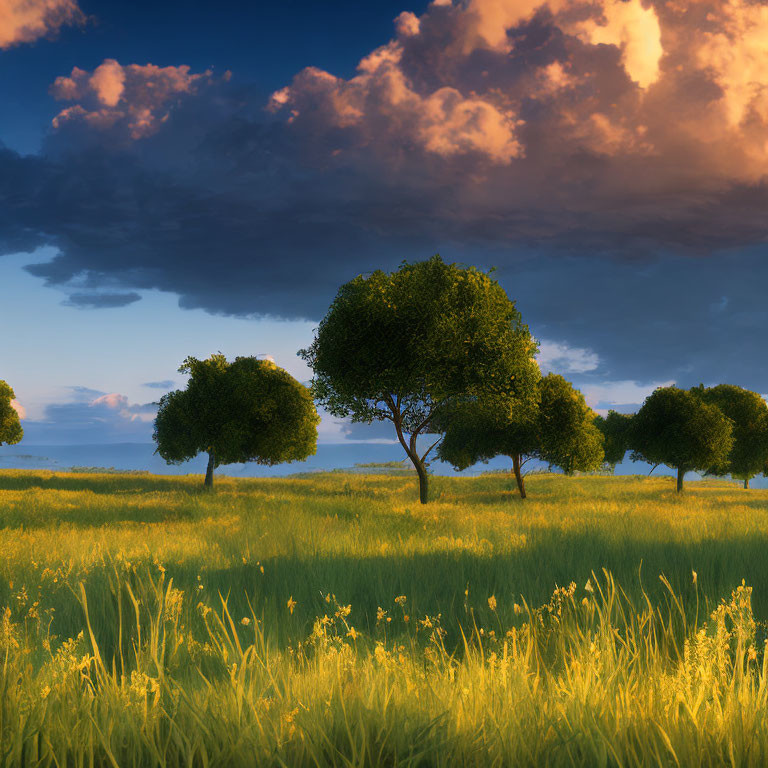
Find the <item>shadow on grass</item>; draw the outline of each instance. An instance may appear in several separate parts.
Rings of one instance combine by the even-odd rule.
[[[202,560],[191,559],[181,564],[165,563],[165,578],[184,591],[186,616],[194,624],[199,600],[218,610],[221,595],[227,597],[234,620],[249,616],[248,597],[269,636],[283,646],[304,640],[311,632],[315,618],[334,611],[324,596],[334,594],[340,604],[353,606],[348,622],[369,637],[377,633],[377,608],[384,608],[394,620],[388,626],[389,638],[413,634],[414,623],[406,626],[404,614],[412,621],[442,613],[442,625],[448,632],[447,645],[459,646],[462,632],[475,626],[502,631],[520,622],[513,607],[524,600],[533,607],[546,604],[554,588],[576,582],[578,601],[587,594],[583,588],[594,571],[602,578],[602,568],[608,569],[639,611],[644,605],[643,590],[654,604],[667,605],[670,598],[658,575],[664,574],[682,601],[690,624],[697,614],[701,622],[715,606],[743,581],[753,588],[753,606],[757,620],[768,620],[768,571],[765,567],[768,531],[764,535],[694,542],[657,542],[631,538],[617,540],[585,532],[571,535],[549,533],[546,538],[531,538],[523,548],[513,554],[483,555],[472,552],[369,556],[283,557],[208,570]],[[62,638],[74,636],[84,628],[83,613],[75,595],[81,578],[85,585],[94,629],[105,651],[116,646],[118,626],[114,568],[110,562],[41,591],[41,609],[56,608],[51,632]],[[159,569],[149,552],[143,563],[133,563],[127,578],[135,580],[148,573],[159,579]],[[14,591],[5,579],[0,579],[0,605],[13,604]],[[403,609],[394,603],[399,594],[407,598]],[[495,596],[497,611],[490,610],[488,597]],[[286,606],[290,597],[296,604],[292,614]],[[38,593],[34,584],[26,584],[27,591]],[[694,585],[691,571],[697,571],[698,585]]]

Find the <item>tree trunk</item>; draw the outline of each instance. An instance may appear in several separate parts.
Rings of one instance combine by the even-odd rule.
[[[215,454],[213,450],[208,451],[208,461],[205,478],[205,482],[204,484],[205,488],[212,489],[213,487],[214,476],[215,460]]]
[[[749,482],[750,478],[749,477],[745,477],[744,480],[744,489],[748,490],[749,488]]]
[[[425,504],[429,502],[428,493],[428,476],[426,468],[421,461],[413,461],[414,465],[416,469],[419,481],[419,489],[420,503]]]
[[[524,480],[521,470],[521,458],[520,454],[512,454],[513,466],[513,471],[521,498],[525,500],[526,494]]]
[[[683,480],[685,473],[685,469],[681,468],[677,468],[677,492],[679,493],[683,491]]]

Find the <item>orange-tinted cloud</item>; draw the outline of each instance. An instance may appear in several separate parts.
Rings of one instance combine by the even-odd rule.
[[[313,67],[300,72],[289,86],[274,94],[270,107],[284,111],[289,121],[320,132],[348,131],[338,150],[354,145],[385,153],[409,147],[446,158],[469,156],[513,169],[522,159],[570,156],[585,152],[615,159],[617,173],[632,172],[619,165],[648,160],[660,166],[649,187],[719,185],[725,180],[757,180],[768,170],[768,5],[750,0],[521,0],[472,0],[453,3],[444,0],[432,3],[421,17],[405,11],[395,19],[395,38],[363,58],[354,77],[345,80]]]
[[[19,401],[14,399],[10,403],[11,407],[16,411],[20,419],[26,419],[26,411],[23,405]]]
[[[40,38],[53,35],[64,25],[82,23],[85,17],[74,0],[0,0],[0,49],[5,49],[18,44],[32,42]]]
[[[124,131],[130,139],[140,139],[154,133],[167,117],[171,108],[179,98],[194,92],[201,83],[210,80],[210,71],[194,74],[187,65],[162,67],[151,64],[123,66],[114,59],[107,59],[91,73],[75,67],[69,76],[59,76],[51,87],[51,94],[59,100],[77,103],[62,110],[53,120],[53,127],[59,129],[71,123],[83,124],[96,129],[116,129]]]

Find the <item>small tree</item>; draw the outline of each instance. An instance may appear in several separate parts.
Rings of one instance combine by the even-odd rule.
[[[711,467],[710,471],[714,474],[722,475],[729,474],[733,477],[743,480],[745,489],[749,488],[749,480],[762,471],[768,462],[768,405],[760,394],[732,385],[722,384],[707,389],[702,385],[691,389],[692,393],[706,402],[719,408],[722,413],[733,422],[733,446],[725,461]]]
[[[157,453],[170,464],[178,464],[193,458],[202,452],[209,456],[204,486],[212,487],[215,468],[223,464],[254,462],[267,465],[304,459],[316,452],[318,418],[309,389],[272,362],[251,357],[239,357],[230,363],[221,353],[204,360],[188,357],[178,371],[191,375],[186,389],[168,393],[162,397],[155,422],[154,437],[157,444]]]
[[[536,458],[563,469],[567,473],[597,469],[603,461],[602,435],[595,425],[595,415],[587,405],[582,394],[561,376],[550,374],[538,381],[533,394],[526,399],[505,397],[474,399],[454,404],[441,419],[446,434],[438,450],[440,458],[452,464],[456,469],[463,470],[479,461],[505,454],[512,459],[512,468],[521,498],[527,498],[522,468],[529,459]]]
[[[0,445],[5,444],[12,445],[20,442],[23,436],[23,430],[21,426],[19,415],[17,411],[11,403],[16,398],[13,389],[4,381],[0,379]]]
[[[689,471],[706,471],[725,462],[733,444],[732,423],[716,406],[708,404],[691,392],[674,387],[657,388],[645,401],[642,407],[632,419],[629,444],[633,451],[632,460],[644,460],[652,464],[663,464],[677,470],[677,491],[682,492],[684,475]]]
[[[519,396],[531,383],[525,378],[537,348],[512,301],[493,279],[477,269],[445,264],[438,255],[424,262],[404,264],[392,274],[377,271],[366,277],[361,275],[342,286],[318,329],[312,345],[299,353],[314,370],[313,389],[316,398],[331,414],[358,422],[391,421],[399,442],[418,473],[421,503],[428,502],[427,458],[440,437],[424,450],[417,442],[421,435],[435,433],[434,418],[454,397],[515,393]]]
[[[629,446],[632,416],[631,414],[622,414],[610,409],[606,417],[597,416],[595,423],[602,433],[604,438],[604,446],[605,462],[613,468],[624,459]]]

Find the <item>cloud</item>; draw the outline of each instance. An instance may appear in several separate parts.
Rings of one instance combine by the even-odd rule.
[[[70,293],[65,303],[69,306],[84,309],[98,309],[124,307],[140,300],[141,296],[137,292],[117,293],[108,293],[104,292],[92,293],[76,293]]]
[[[187,65],[160,67],[152,64],[124,66],[114,59],[107,59],[91,73],[75,67],[69,75],[57,77],[51,88],[51,94],[58,100],[76,103],[62,110],[53,120],[53,127],[58,130],[71,129],[79,125],[110,133],[113,140],[117,134],[122,139],[139,139],[151,135],[168,117],[169,111],[180,96],[193,94],[199,86],[210,79],[211,71],[193,74]]]
[[[579,386],[588,404],[594,409],[604,415],[610,409],[622,412],[634,412],[641,406],[644,401],[656,388],[675,385],[676,381],[667,381],[644,383],[633,381],[605,381],[598,383],[590,383]]]
[[[155,389],[171,390],[175,386],[175,382],[172,380],[161,380],[163,381],[146,382],[142,385],[145,387]]]
[[[25,422],[25,440],[30,444],[64,444],[138,442],[150,442],[152,438],[152,424],[157,407],[154,403],[139,404],[131,403],[126,396],[119,393],[104,393],[84,387],[71,387],[69,401],[47,405],[42,419]]]
[[[59,255],[29,269],[46,283],[74,293],[74,304],[97,305],[83,296],[134,295],[153,288],[178,294],[182,307],[233,315],[320,319],[341,283],[362,272],[441,252],[446,259],[498,268],[497,274],[536,335],[568,346],[557,364],[589,373],[593,353],[610,381],[712,380],[725,370],[746,387],[768,374],[768,363],[743,350],[760,349],[766,314],[760,288],[768,277],[763,251],[768,233],[768,142],[768,58],[765,6],[745,0],[598,1],[476,0],[454,4],[443,0],[419,15],[405,12],[396,17],[392,38],[363,57],[351,78],[308,66],[271,96],[246,83],[205,71],[107,60],[91,71],[76,68],[53,82],[52,94],[63,103],[40,156],[25,158],[0,149],[0,254],[53,246]]]
[[[539,352],[537,359],[540,367],[544,373],[554,372],[559,373],[583,373],[595,370],[599,364],[599,357],[592,350],[581,348],[574,348],[565,343],[543,340],[539,343]]]
[[[16,411],[20,419],[26,419],[26,411],[23,405],[17,400],[13,398],[10,402],[11,407]]]
[[[15,45],[33,42],[38,39],[55,35],[62,26],[84,23],[85,17],[75,0],[0,0],[0,50],[9,48]]]

